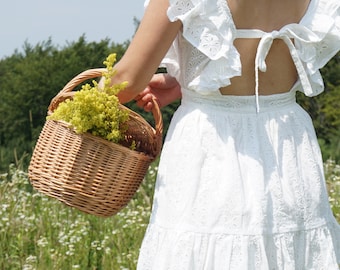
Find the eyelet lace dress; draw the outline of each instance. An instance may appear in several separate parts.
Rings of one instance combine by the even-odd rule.
[[[318,95],[325,88],[319,71],[340,49],[340,2],[336,0],[312,0],[300,23],[287,25],[278,31],[268,33],[257,30],[236,29],[226,0],[170,0],[168,14],[170,21],[182,20],[183,28],[164,60],[164,64],[171,75],[175,76],[182,86],[182,101],[172,120],[164,145],[159,166],[151,218],[141,249],[137,269],[142,270],[316,270],[338,270],[340,262],[340,227],[333,215],[329,205],[320,150],[310,116],[296,103],[295,93],[300,90],[308,96]],[[260,38],[255,62],[255,74],[266,69],[266,56],[274,39],[282,39],[288,47],[300,78],[287,93],[264,96],[258,94],[258,80],[252,96],[235,96],[221,95],[219,88],[230,84],[230,78],[241,75],[241,64],[239,55],[233,44],[234,38]]]

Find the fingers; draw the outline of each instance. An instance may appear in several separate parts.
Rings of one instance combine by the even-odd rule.
[[[148,87],[146,87],[143,91],[138,94],[134,99],[137,101],[141,99],[146,95],[151,93],[151,89]]]
[[[147,94],[143,95],[140,95],[138,96],[134,99],[138,102],[136,103],[143,104],[149,102],[151,102],[154,96],[150,93]]]
[[[152,111],[153,107],[153,102],[149,101],[145,102],[140,100],[136,102],[137,106],[143,109],[147,112],[148,112]]]
[[[153,95],[149,92],[151,91],[145,91],[145,90],[135,98],[137,106],[144,109],[144,110],[148,112],[152,110],[153,106],[153,101],[152,103]]]
[[[153,103],[151,102],[147,102],[144,107],[144,109],[147,113],[148,112],[152,111],[153,107]]]

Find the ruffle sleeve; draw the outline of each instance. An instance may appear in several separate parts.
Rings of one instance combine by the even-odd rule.
[[[207,93],[218,90],[222,86],[226,86],[230,84],[230,78],[241,74],[241,64],[239,54],[233,45],[233,41],[235,28],[230,15],[227,10],[211,1],[203,0],[169,0],[168,18],[172,21],[180,20],[183,24],[182,37],[183,39],[205,56],[206,60],[198,64],[202,65],[196,68],[201,72],[198,71],[186,86],[191,89],[203,93]],[[180,39],[176,39],[169,51],[163,62],[168,69],[169,73],[177,77],[186,75],[180,75],[178,69],[180,66],[180,62],[191,56],[184,55],[178,48],[182,45],[178,43]]]
[[[319,70],[327,64],[331,58],[335,56],[340,49],[340,4],[339,0],[312,0],[309,8],[306,14],[299,24],[303,26],[314,33],[315,38],[305,42],[302,40],[295,40],[295,44],[301,59],[305,64],[306,68],[313,91],[310,93],[304,93],[310,96],[316,96],[324,90],[324,85]]]

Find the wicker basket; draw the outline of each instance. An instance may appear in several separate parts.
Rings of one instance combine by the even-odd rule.
[[[121,105],[123,109],[129,111],[128,129],[124,140],[120,145],[89,134],[76,134],[67,124],[60,121],[47,120],[42,130],[34,150],[29,167],[29,177],[32,184],[35,189],[68,205],[90,214],[103,217],[111,216],[115,214],[128,204],[140,185],[151,162],[156,158],[160,151],[162,143],[162,133],[163,125],[160,110],[156,102],[154,102],[153,116],[155,121],[155,130],[138,114]],[[80,74],[70,81],[57,95],[51,102],[48,110],[48,114],[52,113],[59,103],[73,95],[72,90],[78,85],[88,79],[100,77],[105,69],[91,69]],[[131,145],[132,140],[136,142],[138,152],[122,145]]]

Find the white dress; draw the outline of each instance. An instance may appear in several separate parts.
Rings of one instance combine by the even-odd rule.
[[[287,25],[280,30],[268,34],[260,31],[236,30],[226,0],[171,0],[168,15],[171,21],[180,19],[183,23],[183,32],[178,36],[164,61],[169,73],[177,78],[182,87],[182,101],[172,120],[163,148],[158,173],[151,219],[141,248],[137,270],[249,270],[297,270],[314,269],[337,270],[340,263],[340,227],[333,216],[329,205],[323,170],[323,162],[311,118],[295,101],[295,91],[301,91],[310,97],[323,92],[323,82],[319,71],[340,49],[340,0],[312,0],[306,13],[300,23]],[[261,38],[256,59],[256,72],[265,70],[265,59],[274,38],[282,38],[289,48],[298,71],[299,79],[289,92],[267,96],[258,96],[258,82],[256,82],[255,96],[223,96],[217,89],[230,84],[230,78],[241,74],[241,65],[238,52],[232,44],[236,37],[254,37]]]

